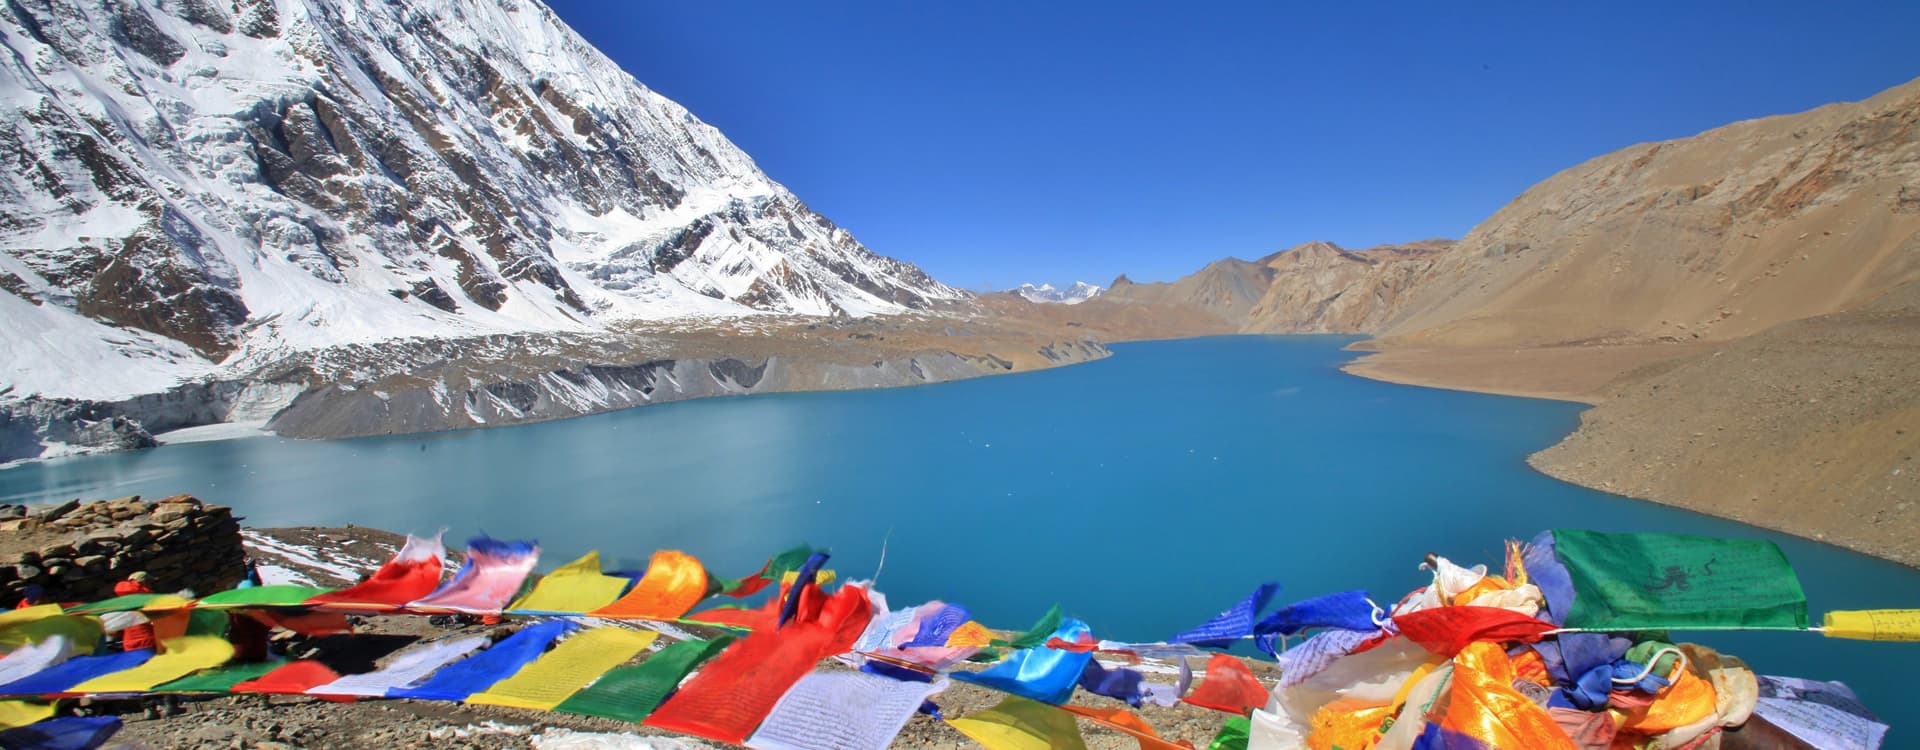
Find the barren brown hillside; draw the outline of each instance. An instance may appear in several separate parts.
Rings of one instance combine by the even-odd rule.
[[[1604,403],[1583,415],[1581,430],[1531,460],[1543,472],[1579,483],[1817,538],[1920,566],[1920,390],[1920,285],[1908,284],[1858,310],[1794,321],[1690,357],[1634,370],[1611,385]]]
[[[1920,81],[1913,81],[1862,102],[1830,105],[1809,112],[1736,123],[1685,139],[1632,147],[1580,164],[1535,186],[1470,232],[1453,250],[1440,257],[1382,332],[1385,345],[1530,345],[1733,339],[1783,322],[1846,309],[1920,275]]]

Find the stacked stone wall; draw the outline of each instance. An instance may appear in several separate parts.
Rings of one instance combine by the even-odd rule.
[[[147,572],[147,585],[156,592],[167,593],[188,589],[203,595],[234,588],[244,575],[246,556],[242,543],[239,520],[228,507],[204,504],[192,496],[181,495],[150,502],[134,497],[83,503],[77,500],[38,509],[9,506],[0,509],[0,532],[0,603],[10,606],[19,601],[27,586],[39,584],[53,601],[92,601],[111,597],[114,585],[137,572]]]

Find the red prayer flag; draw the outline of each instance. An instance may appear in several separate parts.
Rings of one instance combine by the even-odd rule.
[[[315,596],[304,602],[310,605],[375,605],[382,608],[396,608],[429,595],[438,587],[443,571],[445,550],[438,536],[428,540],[410,536],[401,550],[365,581],[352,587]]]
[[[845,585],[818,607],[801,607],[803,614],[779,629],[759,629],[716,657],[644,721],[646,725],[736,744],[743,743],[786,691],[814,668],[820,660],[850,650],[870,621],[872,609],[865,589]]]
[[[302,694],[315,687],[333,682],[340,679],[340,675],[320,662],[312,660],[300,660],[290,662],[259,677],[235,684],[229,691],[240,693]]]
[[[1400,633],[1433,653],[1449,657],[1455,656],[1472,643],[1536,642],[1557,626],[1520,613],[1493,607],[1469,606],[1444,606],[1394,616],[1393,621]]]
[[[1237,658],[1223,653],[1214,653],[1210,657],[1203,680],[1183,701],[1193,705],[1241,715],[1249,715],[1253,709],[1265,707],[1270,695],[1247,666]]]

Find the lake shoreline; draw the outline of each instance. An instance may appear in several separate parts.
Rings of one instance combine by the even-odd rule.
[[[1661,431],[1672,431],[1673,399],[1666,396],[1664,408],[1645,408],[1659,398],[1658,389],[1622,388],[1622,384],[1657,378],[1668,371],[1713,361],[1721,352],[1720,345],[1694,343],[1649,345],[1439,349],[1385,346],[1366,340],[1348,348],[1363,355],[1343,365],[1341,371],[1357,377],[1411,386],[1588,404],[1578,427],[1553,445],[1527,456],[1531,469],[1558,480],[1640,501],[1678,508],[1759,527],[1920,569],[1920,547],[1887,538],[1881,519],[1855,512],[1819,513],[1796,517],[1746,507],[1759,503],[1740,503],[1679,489],[1713,484],[1706,469],[1675,466],[1672,449],[1654,470],[1632,455]],[[1646,476],[1670,471],[1691,476],[1656,484]],[[1728,411],[1736,405],[1694,403],[1694,410]],[[1704,440],[1709,427],[1698,425],[1682,441]],[[1725,426],[1716,424],[1710,430],[1721,433]]]

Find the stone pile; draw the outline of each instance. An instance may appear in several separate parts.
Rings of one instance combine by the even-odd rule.
[[[147,583],[155,592],[168,593],[188,588],[203,594],[230,589],[243,578],[246,558],[238,519],[227,506],[207,505],[189,495],[179,495],[144,503],[138,496],[85,503],[74,500],[29,513],[15,506],[0,509],[0,561],[0,603],[11,607],[29,584],[42,586],[53,601],[90,601],[111,597],[113,585],[139,570],[148,573]]]

